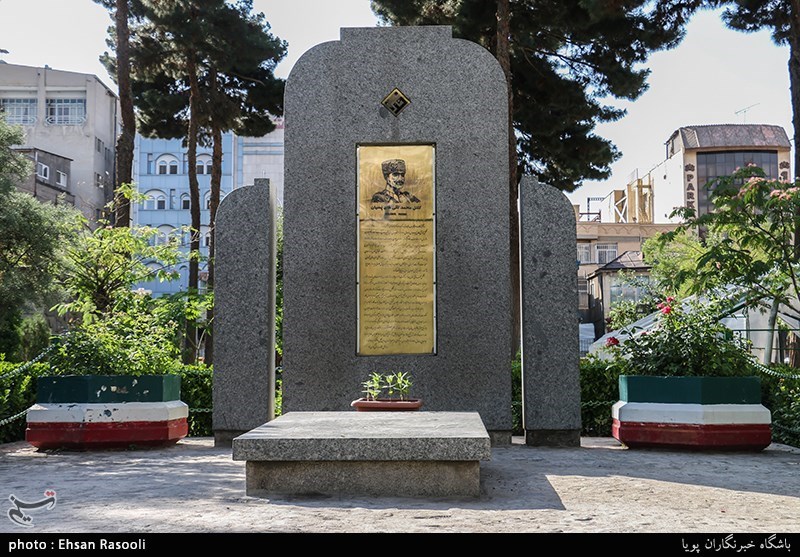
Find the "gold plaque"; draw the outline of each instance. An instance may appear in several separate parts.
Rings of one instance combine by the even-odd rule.
[[[436,349],[435,328],[435,154],[433,145],[358,146],[358,305],[358,355],[434,354]]]

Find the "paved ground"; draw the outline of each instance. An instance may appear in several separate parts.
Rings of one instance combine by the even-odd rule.
[[[300,498],[260,499],[244,496],[244,463],[232,461],[229,450],[214,448],[211,438],[192,438],[168,449],[94,452],[38,452],[24,442],[0,445],[0,499],[11,509],[10,494],[27,503],[42,500],[46,489],[56,490],[57,506],[26,511],[34,526],[24,529],[8,519],[5,507],[0,518],[0,532],[23,533],[123,532],[298,532],[309,533],[414,532],[679,532],[800,533],[800,450],[774,444],[760,454],[629,450],[609,438],[583,438],[581,449],[530,448],[517,441],[512,446],[493,449],[492,460],[482,464],[482,496],[478,499],[419,500],[400,498]]]

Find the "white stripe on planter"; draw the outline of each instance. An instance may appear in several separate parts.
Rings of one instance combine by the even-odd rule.
[[[662,403],[643,403],[619,401],[612,406],[612,417],[622,422],[665,423],[675,423],[709,425],[714,424],[771,424],[771,412],[761,404],[724,404],[714,405],[692,404]]]
[[[35,404],[27,411],[27,423],[59,423],[78,422],[95,423],[118,422],[159,422],[173,420],[188,417],[188,406],[180,401],[159,402],[93,403],[80,404],[74,403],[52,404]]]

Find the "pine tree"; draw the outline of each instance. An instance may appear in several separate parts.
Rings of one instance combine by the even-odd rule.
[[[197,168],[197,145],[212,145],[211,201],[209,226],[211,233],[208,289],[213,289],[214,220],[219,203],[222,161],[222,134],[228,130],[247,135],[264,135],[275,128],[270,116],[282,114],[283,81],[274,77],[274,68],[285,53],[287,44],[271,35],[264,14],[252,14],[252,0],[228,2],[221,0],[142,0],[137,9],[135,23],[131,28],[132,91],[141,134],[166,138],[184,138],[187,151],[191,222],[188,296],[198,296],[200,249],[201,207]],[[184,361],[196,360],[196,325],[192,319],[187,319]],[[207,343],[206,362],[213,360],[213,343]],[[213,319],[213,309],[207,317]]]
[[[684,26],[691,14],[703,4],[702,0],[675,0],[614,2],[607,0],[567,0],[556,2],[528,0],[372,0],[373,11],[385,22],[395,25],[451,25],[455,36],[477,42],[494,54],[504,71],[509,89],[509,201],[511,266],[515,314],[512,318],[515,338],[519,340],[519,249],[517,203],[519,177],[524,173],[534,173],[541,181],[570,192],[587,180],[601,180],[610,177],[610,165],[621,156],[614,144],[592,132],[597,124],[618,120],[626,111],[603,103],[606,97],[635,99],[645,91],[649,70],[636,67],[653,51],[676,46],[682,38]]]

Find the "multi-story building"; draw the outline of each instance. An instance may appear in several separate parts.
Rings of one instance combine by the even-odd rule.
[[[165,241],[171,237],[178,237],[184,250],[189,248],[189,228],[191,224],[187,150],[181,139],[148,138],[137,135],[135,142],[133,178],[139,193],[144,195],[144,200],[132,206],[132,220],[135,225],[156,228],[159,232],[155,241]],[[278,119],[276,130],[261,138],[243,137],[230,133],[223,134],[221,198],[235,188],[251,184],[255,178],[267,178],[275,185],[278,201],[282,205],[283,191],[283,121]],[[200,146],[197,155],[197,167],[201,204],[201,242],[200,283],[201,289],[207,277],[207,264],[210,236],[210,194],[211,148]],[[151,281],[140,285],[157,295],[171,294],[188,288],[188,263],[181,263],[177,269],[181,279],[170,282]]]
[[[643,176],[635,172],[627,179],[624,188],[614,190],[602,198],[588,198],[586,212],[582,213],[575,206],[578,234],[577,252],[579,267],[580,312],[582,323],[593,323],[597,337],[604,333],[605,322],[615,298],[615,291],[621,292],[619,278],[614,276],[620,263],[617,258],[627,252],[638,255],[628,258],[623,267],[640,274],[647,274],[647,266],[643,264],[639,253],[645,240],[660,233],[674,230],[681,220],[671,215],[675,209],[685,207],[695,209],[700,215],[711,211],[710,188],[715,178],[732,175],[736,169],[753,163],[763,169],[769,178],[787,180],[791,178],[790,169],[791,145],[784,129],[779,126],[759,124],[725,124],[682,127],[674,131],[666,142],[666,159]]]
[[[54,203],[63,203],[74,205],[74,195],[68,190],[69,178],[71,171],[71,159],[35,148],[16,148],[15,151],[27,157],[32,162],[32,172],[26,180],[18,185],[18,189],[26,192],[43,202]]]
[[[71,171],[65,176],[54,174],[55,184],[74,197],[74,203],[91,221],[102,217],[105,206],[112,196],[115,158],[115,144],[118,133],[118,99],[114,92],[93,75],[52,69],[46,66],[42,68],[0,63],[0,109],[9,123],[21,125],[25,133],[25,142],[21,147],[54,154],[71,160]]]

